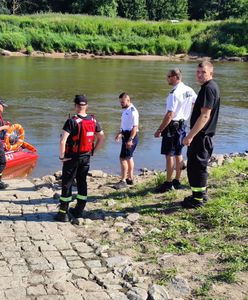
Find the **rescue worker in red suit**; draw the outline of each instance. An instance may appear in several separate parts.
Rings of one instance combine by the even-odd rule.
[[[3,143],[4,137],[6,130],[10,127],[10,123],[3,120],[2,114],[4,110],[4,106],[5,107],[9,106],[3,101],[5,100],[0,99],[0,189],[6,189],[8,186],[9,185],[3,182],[2,181],[2,175],[4,168],[5,170],[6,162],[5,153]]]
[[[69,220],[68,212],[69,204],[72,200],[72,187],[74,179],[76,179],[78,192],[76,197],[77,203],[75,207],[70,209],[70,215],[75,218],[83,217],[81,216],[87,202],[87,180],[86,180],[90,165],[90,156],[96,153],[103,144],[104,142],[104,134],[99,123],[96,121],[95,117],[86,113],[88,106],[88,98],[84,95],[76,95],[74,100],[76,115],[66,121],[64,125],[60,140],[59,159],[63,162],[62,175],[62,193],[60,199],[60,207],[58,212],[55,216],[55,221],[65,222]]]

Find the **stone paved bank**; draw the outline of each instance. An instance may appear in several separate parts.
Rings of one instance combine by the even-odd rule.
[[[61,299],[106,300],[110,299],[117,300],[124,300],[128,299],[135,300],[151,300],[170,299],[166,290],[161,286],[149,284],[149,277],[138,284],[131,283],[126,279],[132,267],[133,263],[130,258],[111,251],[107,246],[102,246],[91,237],[87,236],[87,223],[100,228],[104,224],[103,220],[84,220],[85,225],[75,226],[69,223],[57,223],[52,220],[57,209],[56,184],[51,182],[53,178],[48,176],[45,181],[37,179],[34,183],[28,180],[8,180],[9,186],[5,191],[0,191],[0,300],[9,299],[13,300],[24,299],[34,299],[41,300],[50,299],[54,300]]]

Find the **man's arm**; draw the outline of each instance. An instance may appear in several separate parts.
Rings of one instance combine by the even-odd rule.
[[[164,117],[162,122],[159,127],[154,134],[154,137],[159,137],[161,136],[161,132],[169,125],[172,120],[174,116],[174,112],[170,111],[167,111],[167,112]]]
[[[69,133],[67,131],[63,130],[61,134],[59,148],[59,156],[60,160],[64,161],[62,160],[64,160],[65,150],[66,142],[69,135]]]
[[[96,143],[94,149],[94,153],[99,150],[102,146],[105,140],[105,136],[103,131],[99,131],[101,132],[96,132]]]
[[[138,130],[138,126],[133,126],[132,130],[131,131],[129,139],[126,144],[127,149],[128,148],[131,148],[133,143],[133,140],[136,135]]]
[[[210,118],[211,110],[210,108],[202,108],[201,111],[201,113],[193,127],[185,138],[184,137],[183,143],[184,145],[189,146],[191,143],[193,139],[204,127],[206,125]]]

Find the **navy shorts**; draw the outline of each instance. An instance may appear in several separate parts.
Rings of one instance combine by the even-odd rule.
[[[161,150],[161,154],[166,155],[174,156],[178,156],[182,154],[182,149],[184,145],[183,146],[182,142],[186,135],[186,133],[184,129],[180,129],[182,130],[179,130],[172,135],[171,136],[165,135],[164,135],[162,139]]]
[[[126,144],[129,138],[128,135],[126,135],[122,137],[122,145],[120,154],[120,158],[125,159],[129,159],[133,157],[133,154],[135,150],[138,143],[138,137],[137,135],[134,137],[132,146],[129,150],[126,146]]]

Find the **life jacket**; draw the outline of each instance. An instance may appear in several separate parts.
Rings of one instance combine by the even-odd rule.
[[[90,153],[93,151],[94,143],[95,136],[96,120],[92,114],[89,119],[82,119],[76,115],[72,117],[72,119],[77,125],[77,131],[76,129],[74,136],[73,134],[71,135],[69,140],[66,144],[65,155],[68,157],[78,155],[85,153]]]

